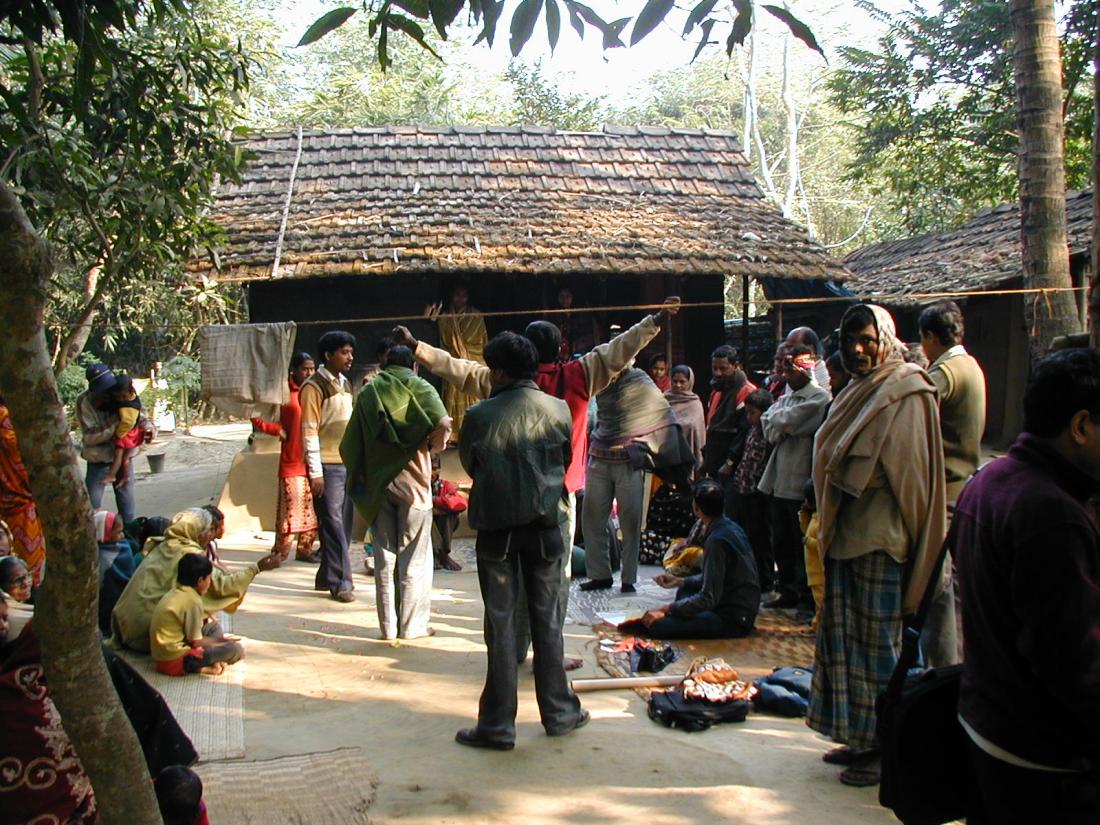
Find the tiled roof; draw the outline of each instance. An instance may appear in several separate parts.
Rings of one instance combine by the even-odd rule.
[[[843,261],[853,275],[844,285],[862,297],[876,296],[893,303],[908,303],[912,294],[974,290],[992,290],[1022,276],[1019,207],[1017,203],[1000,205],[980,212],[965,225],[951,232],[882,243],[864,247],[848,255]],[[1067,193],[1068,239],[1071,255],[1091,250],[1092,216],[1092,190]]]
[[[225,281],[388,272],[498,271],[535,274],[577,272],[624,273],[686,272],[805,278],[846,278],[842,265],[764,199],[732,134],[713,131],[606,127],[603,132],[581,133],[531,127],[389,127],[304,133],[299,156],[297,133],[265,134],[245,143],[257,155],[240,184],[223,184],[212,217],[228,231],[225,246],[191,261],[188,269]],[[297,156],[293,190],[277,271],[273,271],[288,187]]]

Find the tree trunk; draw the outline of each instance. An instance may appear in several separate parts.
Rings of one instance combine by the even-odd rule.
[[[85,304],[75,324],[63,337],[58,348],[53,365],[55,375],[59,375],[83,350],[91,334],[92,323],[99,308],[103,304],[104,292],[103,287],[107,281],[100,284],[102,268],[101,263],[96,263],[86,271],[83,293]]]
[[[1010,12],[1014,39],[1013,57],[1020,145],[1019,169],[1021,214],[1021,242],[1025,288],[1064,289],[1072,286],[1067,241],[1063,141],[1061,63],[1053,0],[1012,0]],[[1032,361],[1045,353],[1054,337],[1075,332],[1079,326],[1073,292],[1064,291],[1026,296],[1026,305],[1031,337]]]
[[[1093,66],[1094,72],[1094,116],[1092,184],[1092,208],[1093,212],[1091,269],[1089,311],[1091,332],[1090,343],[1093,348],[1100,348],[1100,198],[1097,193],[1100,189],[1100,5],[1098,5],[1095,24],[1096,40],[1094,44]]]
[[[49,549],[48,571],[36,603],[34,623],[41,645],[45,676],[66,730],[93,785],[103,825],[160,825],[161,819],[141,748],[106,671],[97,634],[98,573],[97,546],[92,528],[92,514],[69,435],[69,428],[58,395],[43,329],[44,304],[53,265],[46,244],[38,237],[10,188],[0,180],[0,274],[5,290],[0,312],[0,389],[11,412]]]

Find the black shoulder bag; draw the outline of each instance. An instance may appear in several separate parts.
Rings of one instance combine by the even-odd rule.
[[[958,700],[962,665],[929,669],[911,679],[908,672],[917,664],[920,636],[955,530],[953,522],[917,611],[904,622],[901,653],[887,688],[877,701],[877,730],[882,756],[879,804],[892,810],[905,825],[940,825],[960,819],[966,815],[973,782],[968,750],[968,737],[958,721]]]

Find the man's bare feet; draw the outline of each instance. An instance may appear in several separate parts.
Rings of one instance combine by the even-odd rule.
[[[563,660],[563,668],[567,671],[572,671],[580,668],[583,664],[583,660],[579,658],[565,656]]]
[[[218,662],[211,665],[205,666],[199,669],[198,673],[205,675],[211,675],[215,676],[220,675],[225,671],[226,667],[225,663]]]
[[[439,557],[439,563],[436,569],[444,569],[453,572],[458,572],[463,569],[462,565],[449,554],[445,554]]]

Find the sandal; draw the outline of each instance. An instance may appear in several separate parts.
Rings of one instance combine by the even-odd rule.
[[[837,765],[849,766],[856,761],[857,754],[848,745],[843,745],[825,752],[822,756],[822,759],[825,763]]]
[[[840,782],[846,785],[854,787],[870,787],[880,784],[880,771],[876,768],[861,768],[852,766],[846,769],[840,773],[839,778]]]

